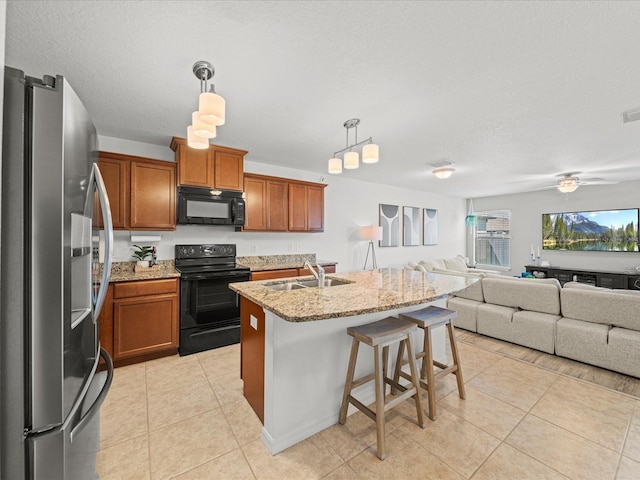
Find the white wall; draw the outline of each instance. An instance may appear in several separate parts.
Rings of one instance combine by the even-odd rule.
[[[279,233],[235,232],[232,227],[178,226],[175,232],[151,232],[161,235],[162,239],[158,246],[159,259],[174,259],[174,245],[184,243],[236,243],[238,256],[287,254],[292,253],[315,253],[320,260],[338,261],[338,271],[362,269],[368,244],[359,240],[357,233],[360,226],[378,224],[378,203],[438,209],[439,221],[439,242],[438,246],[394,247],[375,248],[379,267],[400,266],[411,260],[452,256],[464,252],[465,244],[464,220],[466,213],[465,200],[440,195],[353,180],[357,175],[357,171],[337,176],[327,175],[323,177],[316,173],[252,162],[250,152],[245,159],[245,172],[264,174],[329,184],[325,190],[325,231],[321,233]],[[168,148],[100,136],[100,146],[102,150],[166,160],[173,160],[173,152]],[[115,232],[115,261],[130,261],[132,249],[129,232]]]
[[[640,180],[612,185],[584,186],[569,194],[563,194],[554,189],[520,194],[479,198],[473,200],[475,211],[502,209],[511,209],[512,229],[511,274],[516,275],[523,271],[529,260],[531,244],[541,247],[541,258],[550,262],[552,266],[575,268],[618,271],[624,271],[626,266],[640,266],[640,253],[622,252],[587,252],[542,250],[542,213],[548,213],[599,210],[610,210],[640,207]]]

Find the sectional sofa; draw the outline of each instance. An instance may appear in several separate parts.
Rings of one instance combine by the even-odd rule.
[[[458,316],[454,322],[455,326],[478,333],[619,372],[640,378],[640,292],[600,288],[575,282],[565,283],[562,288],[556,279],[524,279],[481,275],[481,280],[448,300],[448,308],[458,311]]]

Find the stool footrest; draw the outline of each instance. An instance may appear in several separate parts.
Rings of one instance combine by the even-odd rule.
[[[361,377],[362,378],[353,381],[351,387],[353,389],[358,387],[375,379],[375,375],[374,373]]]
[[[348,401],[351,403],[371,419],[376,422],[376,413],[367,406],[365,405],[354,397],[350,395],[348,397]]]

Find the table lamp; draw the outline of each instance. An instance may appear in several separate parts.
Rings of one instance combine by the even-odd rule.
[[[382,240],[383,231],[382,227],[378,226],[367,226],[365,227],[361,227],[359,232],[362,239],[364,240],[368,240],[369,242],[363,270],[367,270],[366,269],[369,253],[371,250],[372,258],[372,269],[377,269],[377,263],[375,254],[375,250],[373,242],[375,240]]]

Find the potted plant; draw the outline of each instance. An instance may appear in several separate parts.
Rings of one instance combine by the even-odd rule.
[[[152,251],[152,246],[140,246],[134,244],[135,249],[133,255],[133,257],[137,259],[137,266],[142,267],[149,268],[149,261],[145,259],[150,256]]]

